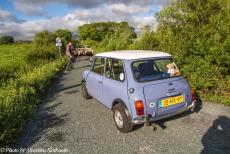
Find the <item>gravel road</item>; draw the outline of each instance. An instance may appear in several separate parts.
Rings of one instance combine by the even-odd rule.
[[[89,57],[79,57],[74,64],[74,69],[69,72],[64,72],[59,75],[56,80],[43,104],[35,111],[28,123],[22,134],[17,141],[15,148],[27,149],[31,152],[50,152],[55,151],[73,153],[137,153],[187,153],[230,153],[230,107],[225,106],[218,104],[203,102],[201,107],[199,107],[195,113],[186,113],[157,123],[157,130],[153,131],[152,127],[141,126],[132,132],[124,134],[119,132],[116,128],[112,118],[112,112],[95,100],[83,100],[80,89],[81,74],[89,66]]]

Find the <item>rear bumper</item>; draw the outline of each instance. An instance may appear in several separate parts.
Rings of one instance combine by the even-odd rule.
[[[145,115],[137,118],[132,121],[133,124],[140,124],[152,122],[163,119],[167,118],[180,114],[189,110],[194,110],[195,106],[195,101],[193,101],[192,104],[185,107],[181,109],[176,112],[173,112],[173,113],[158,117],[153,117],[149,115]]]

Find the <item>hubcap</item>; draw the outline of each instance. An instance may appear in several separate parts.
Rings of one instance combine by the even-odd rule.
[[[121,128],[123,127],[123,119],[121,113],[117,110],[115,110],[115,121],[118,127]]]

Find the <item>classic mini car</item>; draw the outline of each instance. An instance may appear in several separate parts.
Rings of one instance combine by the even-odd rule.
[[[81,87],[83,97],[86,99],[93,97],[94,98],[103,104],[108,108],[113,111],[113,116],[117,129],[122,132],[128,132],[132,131],[134,126],[138,124],[149,123],[179,114],[186,111],[194,109],[195,105],[195,96],[185,78],[181,75],[179,70],[173,60],[173,57],[169,54],[164,52],[150,51],[137,51],[130,50],[128,51],[117,51],[101,53],[95,55],[90,70],[84,71]]]

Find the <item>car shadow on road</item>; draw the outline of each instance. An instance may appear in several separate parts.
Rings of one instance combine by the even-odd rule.
[[[219,116],[213,123],[213,125],[209,128],[207,132],[203,137],[201,141],[204,147],[201,153],[204,154],[209,154],[226,153],[230,153],[230,120],[228,117],[224,116]]]
[[[190,110],[175,116],[164,119],[154,122],[154,124],[158,125],[160,128],[165,129],[167,128],[167,125],[166,127],[165,122],[173,120],[180,118],[186,117],[190,115],[195,113],[199,113],[201,110],[203,106],[202,105],[202,101],[199,96],[198,98],[197,96],[196,100],[195,107],[194,111],[190,111]]]
[[[70,86],[64,87],[63,86],[59,88],[58,89],[57,91],[59,92],[67,90],[81,86],[81,83],[73,85]],[[60,86],[61,86],[61,85],[60,84]]]

